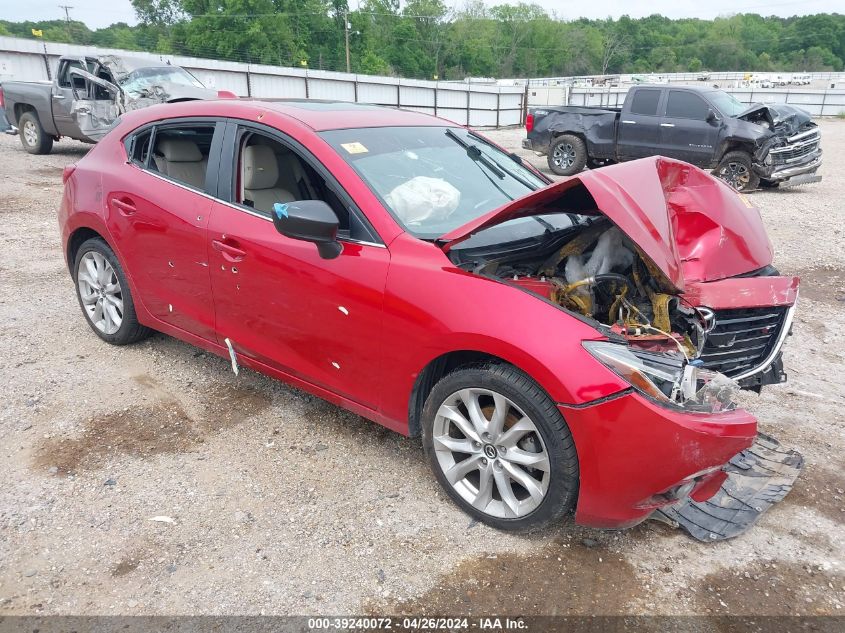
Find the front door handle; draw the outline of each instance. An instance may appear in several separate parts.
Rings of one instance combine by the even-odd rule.
[[[636,121],[632,120],[622,120],[622,123],[625,124],[636,124]]]
[[[63,94],[57,93],[53,95],[53,97],[54,99],[61,100],[65,98],[65,97]]]
[[[122,215],[127,216],[133,215],[138,211],[132,199],[127,198],[120,199],[116,198],[111,199],[112,204]]]
[[[222,254],[223,258],[230,262],[239,262],[243,260],[246,255],[246,252],[237,247],[220,240],[212,240],[212,245],[214,249]]]
[[[671,128],[675,127],[675,124],[667,123],[661,123],[660,126],[663,127]]]

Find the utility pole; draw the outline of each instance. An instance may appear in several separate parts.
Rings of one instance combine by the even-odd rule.
[[[65,11],[66,17],[66,24],[68,36],[72,41],[72,36],[70,26],[69,10],[73,9],[73,6],[65,5],[57,5]]]
[[[349,35],[349,29],[350,25],[348,19],[348,9],[344,9],[344,22],[345,42],[346,64],[346,72],[349,73],[351,72],[350,58]]]

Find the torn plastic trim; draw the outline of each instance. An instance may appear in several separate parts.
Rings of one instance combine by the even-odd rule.
[[[227,347],[230,359],[233,372],[236,376],[239,375],[239,367],[235,350],[231,341],[229,338],[225,338],[224,341]]]
[[[651,518],[684,530],[698,541],[709,542],[733,538],[745,532],[771,507],[785,498],[792,488],[804,465],[803,456],[797,451],[783,448],[777,440],[760,432],[752,446],[733,457],[723,469],[727,476],[720,488],[712,497],[703,501],[696,501],[691,498],[657,510]]]

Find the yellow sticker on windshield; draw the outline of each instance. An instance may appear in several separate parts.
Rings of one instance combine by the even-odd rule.
[[[351,142],[349,143],[342,143],[341,145],[348,153],[353,154],[367,153],[368,149],[362,144],[358,142]]]

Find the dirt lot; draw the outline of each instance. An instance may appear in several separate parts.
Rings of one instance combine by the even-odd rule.
[[[728,542],[702,544],[653,521],[622,533],[582,529],[569,522],[532,537],[505,535],[474,523],[445,499],[427,468],[420,445],[261,375],[245,371],[235,378],[227,362],[160,334],[129,349],[109,347],[94,336],[82,317],[61,254],[56,220],[62,167],[81,158],[87,147],[63,140],[50,156],[28,156],[16,138],[0,135],[0,369],[5,396],[0,427],[0,614],[280,614],[376,612],[586,614],[842,614],[845,606],[845,372],[845,205],[845,121],[824,121],[824,182],[806,188],[754,193],[776,248],[776,266],[803,277],[800,308],[785,359],[790,382],[749,399],[763,430],[804,453],[807,467],[792,493],[747,534]],[[517,150],[522,130],[491,132],[498,141]]]

